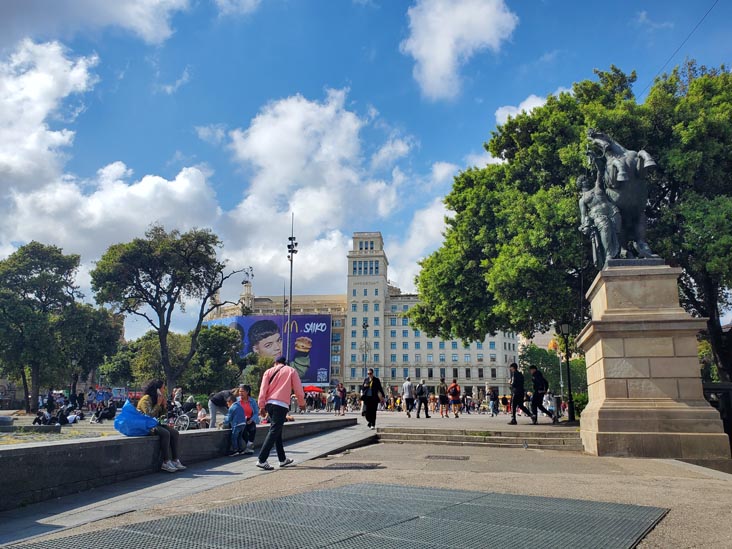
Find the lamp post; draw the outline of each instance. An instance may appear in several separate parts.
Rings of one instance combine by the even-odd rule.
[[[369,327],[368,321],[364,320],[362,324],[364,342],[363,340],[363,353],[364,371],[367,367],[367,356],[368,352],[367,331]]]
[[[287,340],[286,344],[287,346],[285,355],[289,364],[290,356],[291,323],[292,305],[293,271],[293,263],[294,255],[298,252],[297,248],[298,244],[294,235],[294,213],[292,213],[291,235],[288,239],[288,243],[287,247],[288,251],[288,259],[290,264],[289,296],[287,318]]]
[[[572,422],[576,421],[575,414],[575,410],[571,382],[571,376],[569,356],[569,339],[570,325],[567,323],[563,323],[558,326],[565,343],[565,356],[567,376],[568,394],[568,421]]]

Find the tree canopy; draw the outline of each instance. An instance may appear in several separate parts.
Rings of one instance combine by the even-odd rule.
[[[110,304],[120,312],[137,315],[145,319],[158,335],[162,371],[169,385],[174,386],[190,364],[195,353],[204,316],[221,305],[211,298],[218,292],[229,277],[242,270],[225,272],[226,264],[217,259],[217,251],[221,246],[221,240],[208,229],[192,229],[184,233],[175,230],[168,232],[161,226],[155,225],[148,230],[143,238],[110,246],[91,273],[92,285],[97,302]],[[187,304],[194,304],[196,323],[184,356],[174,361],[170,351],[171,326],[174,310],[184,309]]]
[[[580,234],[575,180],[587,171],[584,155],[587,127],[600,128],[629,149],[649,151],[659,166],[649,180],[650,198],[645,212],[649,220],[648,240],[653,250],[672,264],[684,268],[680,284],[681,303],[692,315],[708,317],[707,334],[723,380],[732,376],[732,337],[721,330],[720,316],[730,307],[729,290],[732,279],[732,198],[732,76],[725,68],[711,69],[689,62],[656,80],[643,104],[637,102],[632,90],[636,73],[626,74],[613,65],[609,71],[595,71],[598,78],[575,83],[571,92],[549,97],[545,105],[512,118],[495,130],[485,148],[503,163],[467,169],[459,174],[444,202],[452,212],[441,248],[425,259],[416,281],[421,301],[409,315],[428,335],[476,341],[499,331],[517,331],[527,335],[551,329],[556,321],[569,321],[576,334],[587,320],[586,290],[597,272],[590,259],[590,245]]]

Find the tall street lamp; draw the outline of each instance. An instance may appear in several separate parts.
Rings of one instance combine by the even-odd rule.
[[[569,341],[570,325],[567,323],[561,323],[558,327],[560,332],[563,337],[565,344],[565,355],[567,376],[568,394],[568,421],[572,422],[576,421],[575,414],[575,410],[571,382],[571,376],[569,354]]]
[[[364,342],[363,340],[363,352],[364,370],[366,370],[367,366],[368,345],[367,338],[368,331],[369,325],[365,318],[362,324]]]
[[[288,260],[290,264],[289,299],[288,303],[287,326],[286,358],[289,364],[290,356],[291,325],[292,305],[293,272],[293,263],[294,255],[298,252],[297,248],[298,244],[294,235],[294,213],[292,213],[291,235],[288,239],[288,243],[287,247],[288,251]]]

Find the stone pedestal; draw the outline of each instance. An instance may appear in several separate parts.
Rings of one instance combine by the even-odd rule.
[[[587,294],[592,310],[592,319],[578,337],[577,344],[586,354],[589,402],[581,417],[581,436],[585,451],[593,455],[696,459],[730,458],[730,444],[717,411],[708,404],[703,396],[697,352],[696,334],[705,327],[705,319],[694,319],[679,306],[677,279],[682,270],[654,262],[647,263],[616,261],[598,274]]]

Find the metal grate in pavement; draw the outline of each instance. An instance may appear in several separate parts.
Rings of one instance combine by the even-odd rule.
[[[427,455],[424,459],[437,460],[446,460],[465,461],[469,460],[469,456],[459,455],[454,456],[452,455]]]
[[[401,549],[406,546],[433,548],[485,548],[505,546],[622,549],[632,548],[666,515],[667,509],[600,502],[382,484],[353,484],[326,490],[316,490],[274,499],[234,505],[202,512],[163,518],[116,528],[50,540],[17,544],[13,546],[41,549],[77,549],[81,547],[183,547],[190,549],[238,548],[284,548],[319,547],[363,549],[375,547]]]
[[[338,462],[327,465],[323,468],[330,469],[350,469],[359,470],[376,469],[382,466],[378,463],[361,463]]]

